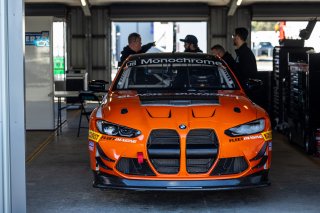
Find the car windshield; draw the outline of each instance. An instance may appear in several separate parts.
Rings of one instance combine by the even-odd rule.
[[[224,90],[237,89],[239,88],[233,77],[223,65],[217,65],[215,62],[204,64],[176,63],[168,63],[142,64],[136,65],[136,61],[133,66],[129,61],[118,77],[115,84],[114,89],[119,90],[133,90],[154,89],[159,90],[159,89],[168,91],[173,90]]]

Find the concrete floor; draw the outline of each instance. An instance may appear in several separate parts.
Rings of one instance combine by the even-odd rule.
[[[103,212],[182,212],[275,212],[320,212],[320,159],[305,155],[299,148],[289,145],[285,137],[278,133],[274,133],[273,158],[270,179],[272,183],[270,187],[253,189],[226,191],[182,192],[140,192],[120,190],[108,190],[102,191],[92,187],[92,176],[89,166],[89,160],[87,148],[87,132],[83,129],[79,138],[76,137],[77,123],[77,117],[76,112],[68,112],[68,122],[64,123],[62,135],[57,136],[51,132],[27,131],[27,160],[26,167],[27,189],[27,212],[33,213],[74,212],[80,213]]]

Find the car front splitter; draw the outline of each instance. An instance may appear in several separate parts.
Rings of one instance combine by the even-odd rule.
[[[214,190],[227,190],[240,189],[262,187],[268,186],[271,184],[268,180],[268,171],[263,171],[244,177],[235,179],[211,180],[148,180],[126,179],[110,175],[104,173],[94,174],[95,180],[94,178],[93,187],[103,189],[123,189],[141,191],[191,191]]]

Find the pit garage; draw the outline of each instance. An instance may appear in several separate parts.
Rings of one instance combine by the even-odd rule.
[[[170,212],[319,212],[320,170],[320,119],[318,94],[320,77],[319,12],[320,1],[315,0],[306,1],[222,0],[184,1],[141,1],[81,0],[60,1],[34,0],[17,1],[1,0],[0,14],[1,90],[0,125],[1,141],[0,200],[1,212],[135,212],[139,211]],[[112,81],[117,78],[115,85],[121,83],[117,76],[119,62],[122,48],[126,46],[128,35],[133,32],[140,33],[143,45],[153,41],[156,45],[149,50],[153,54],[162,53],[173,54],[185,51],[181,40],[187,35],[195,35],[204,54],[211,54],[211,47],[219,43],[235,58],[235,49],[232,39],[236,27],[246,27],[249,31],[248,44],[255,56],[258,69],[258,77],[263,83],[257,92],[261,95],[254,101],[269,114],[271,127],[259,137],[265,144],[249,162],[259,159],[261,170],[268,169],[268,181],[261,187],[227,187],[207,188],[203,186],[178,186],[173,182],[186,181],[204,167],[195,162],[188,171],[188,161],[182,160],[178,166],[187,168],[179,180],[173,178],[172,185],[156,190],[146,187],[121,189],[121,187],[93,187],[92,165],[98,165],[107,171],[114,160],[109,156],[117,156],[117,152],[105,155],[100,153],[112,153],[95,147],[101,136],[110,144],[115,140],[129,147],[141,133],[123,125],[129,122],[122,117],[138,107],[122,108],[110,117],[117,121],[123,120],[123,124],[103,123],[105,135],[97,134],[87,120],[90,114],[83,110],[87,105],[94,108],[106,100],[105,94],[111,89]],[[188,144],[173,150],[171,144],[163,146],[150,144],[151,138],[148,143],[148,157],[137,151],[136,158],[129,162],[134,171],[147,171],[145,158],[168,156],[170,151],[169,163],[176,162],[188,155]],[[223,106],[222,96],[228,95],[219,94],[219,103],[206,92],[206,97],[194,91],[190,91],[200,97],[186,103],[184,98],[174,99],[180,105],[162,113],[152,108],[156,100],[148,93],[144,94],[144,104],[148,104],[147,115],[161,119],[175,117],[176,110],[181,118],[188,117],[181,106],[206,101]],[[234,185],[241,181],[241,172],[248,171],[234,160],[211,163],[205,172],[215,173],[212,167],[220,163],[220,171],[214,174],[222,175],[233,164]],[[160,84],[156,81],[169,82],[178,74],[173,71],[166,73],[167,81],[149,72],[144,73],[149,76],[154,75],[153,83],[138,85],[139,89],[147,89]],[[215,110],[202,111],[193,107],[190,117],[197,118],[220,116]],[[153,174],[162,174],[161,166],[156,166],[158,162],[150,160]],[[217,153],[224,148],[221,142],[217,149],[197,149],[203,153]],[[196,162],[201,161],[192,144],[189,149]],[[228,140],[229,146],[241,141],[244,137],[237,137]],[[126,67],[134,67],[139,60],[135,58],[129,60]],[[218,63],[213,59],[203,60],[199,58],[197,66],[202,63]],[[205,74],[201,74],[196,83],[205,84]],[[114,139],[112,133],[134,138],[132,139],[118,137]],[[155,67],[162,60],[156,59],[149,67]],[[161,129],[165,122],[155,124],[154,129]],[[232,105],[235,116],[242,110]],[[228,154],[237,156],[235,149],[229,149]],[[174,172],[165,170],[167,180]],[[197,133],[180,136],[197,138]],[[93,156],[92,150],[99,150],[100,156]],[[168,100],[162,97],[161,104],[168,105]],[[152,133],[150,137],[161,137],[161,133]],[[89,98],[88,104],[80,100],[85,97]],[[232,116],[225,114],[226,119],[235,120]],[[272,139],[264,135],[272,131]],[[102,113],[98,111],[93,116],[98,117]],[[90,163],[90,159],[97,160],[96,164]],[[152,59],[145,59],[145,63],[151,63]],[[104,182],[117,182],[112,178]],[[176,151],[187,149],[185,154]],[[264,161],[266,155],[273,159]],[[177,62],[182,63],[182,59],[178,57]],[[122,100],[131,95],[125,94]],[[188,128],[181,124],[179,128]],[[250,183],[256,181],[253,176]],[[229,75],[223,74],[227,80]],[[128,100],[128,106],[133,103]],[[116,127],[119,131],[114,133]]]

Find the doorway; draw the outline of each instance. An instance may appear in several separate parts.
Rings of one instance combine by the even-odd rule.
[[[198,44],[200,49],[205,53],[207,52],[207,21],[187,22],[180,22],[168,21],[158,22],[152,21],[154,22],[112,22],[112,64],[112,80],[116,76],[118,61],[120,60],[121,52],[128,43],[127,39],[129,34],[135,32],[140,34],[142,39],[142,44],[146,44],[150,42],[156,42],[156,46],[152,47],[148,52],[183,52],[184,50],[183,42],[179,41],[189,34],[195,35],[198,39]]]

